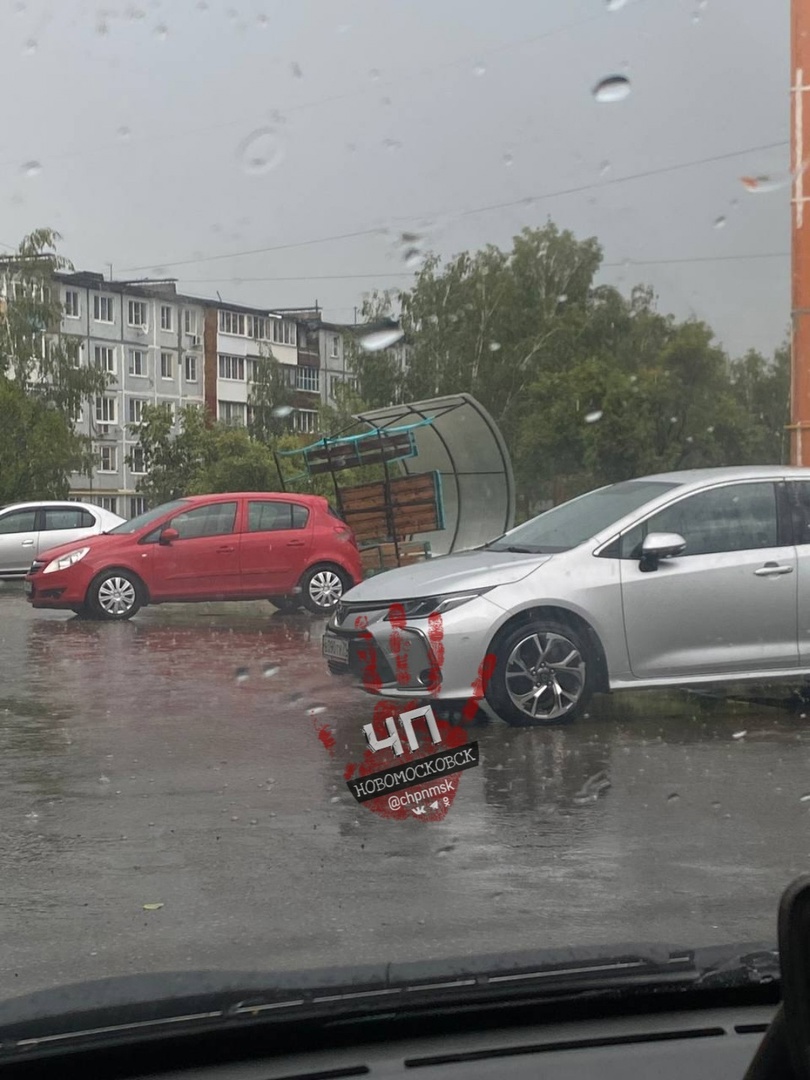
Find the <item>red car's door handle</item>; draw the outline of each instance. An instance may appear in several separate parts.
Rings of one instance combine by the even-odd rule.
[[[235,546],[221,546],[216,549],[217,553],[231,553],[235,550]]]
[[[287,546],[304,546],[306,541],[301,540],[288,541]]]

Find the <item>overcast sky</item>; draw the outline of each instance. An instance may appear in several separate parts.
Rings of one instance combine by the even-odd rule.
[[[183,291],[272,307],[321,304],[328,318],[349,322],[364,291],[374,287],[406,287],[412,275],[395,240],[403,230],[419,232],[444,257],[491,242],[506,247],[518,229],[552,220],[582,237],[597,236],[605,249],[604,279],[626,290],[638,281],[654,285],[663,310],[705,318],[732,353],[752,346],[769,351],[784,338],[789,322],[789,190],[749,195],[739,177],[786,174],[789,157],[789,0],[625,0],[543,0],[7,0],[0,0],[0,53],[4,89],[0,178],[0,242],[14,246],[29,229],[47,223],[63,232],[65,252],[79,269],[113,270],[116,277],[172,276]],[[632,83],[629,97],[606,105],[593,99],[593,85],[610,74],[624,74]]]

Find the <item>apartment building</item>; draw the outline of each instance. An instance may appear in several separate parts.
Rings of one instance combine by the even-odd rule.
[[[80,363],[97,365],[112,376],[108,389],[83,409],[76,428],[91,438],[99,465],[91,476],[74,475],[71,484],[73,497],[92,501],[127,518],[143,510],[145,501],[136,488],[145,471],[138,441],[138,427],[144,405],[167,403],[175,413],[184,406],[204,404],[203,331],[206,310],[203,301],[178,295],[172,282],[118,282],[105,280],[101,273],[56,273],[63,306],[61,333],[79,339]]]
[[[244,426],[250,418],[250,395],[256,362],[270,355],[279,363],[283,379],[290,390],[293,408],[292,425],[296,431],[316,432],[320,389],[319,355],[309,347],[306,330],[299,313],[255,308],[221,302],[206,301],[205,357],[206,404],[212,415],[226,422]]]
[[[343,324],[324,321],[316,312],[301,316],[303,328],[307,335],[313,352],[317,350],[320,370],[320,395],[322,403],[333,407],[337,406],[341,387],[346,386],[353,390],[358,389],[358,377],[352,366],[351,360],[354,344],[358,338],[375,332],[399,328],[395,319],[387,319],[371,325]],[[406,372],[408,363],[408,343],[402,339],[386,349],[386,354],[394,358],[401,372]]]
[[[168,404],[175,415],[186,405],[204,406],[214,418],[240,426],[249,422],[250,392],[257,361],[272,354],[279,363],[293,403],[292,428],[301,432],[315,433],[321,394],[320,357],[316,341],[313,349],[299,315],[179,294],[173,281],[109,281],[95,272],[56,274],[63,307],[61,333],[79,338],[80,362],[96,364],[112,376],[108,390],[83,410],[76,428],[92,440],[98,463],[93,475],[72,477],[72,497],[95,502],[127,518],[143,510],[146,502],[136,487],[145,470],[137,430],[145,404]]]

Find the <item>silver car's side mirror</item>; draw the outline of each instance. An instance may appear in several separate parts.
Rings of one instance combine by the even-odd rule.
[[[681,553],[686,546],[686,541],[680,534],[670,533],[651,533],[643,540],[640,564],[640,569],[646,571],[656,570],[661,559],[668,558]]]

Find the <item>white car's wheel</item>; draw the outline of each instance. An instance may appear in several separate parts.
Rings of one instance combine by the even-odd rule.
[[[555,620],[537,619],[516,627],[502,638],[496,645],[497,662],[487,692],[487,698],[497,714],[510,724],[518,726],[554,725],[571,722],[582,715],[593,692],[595,665],[590,651],[575,628]]]

